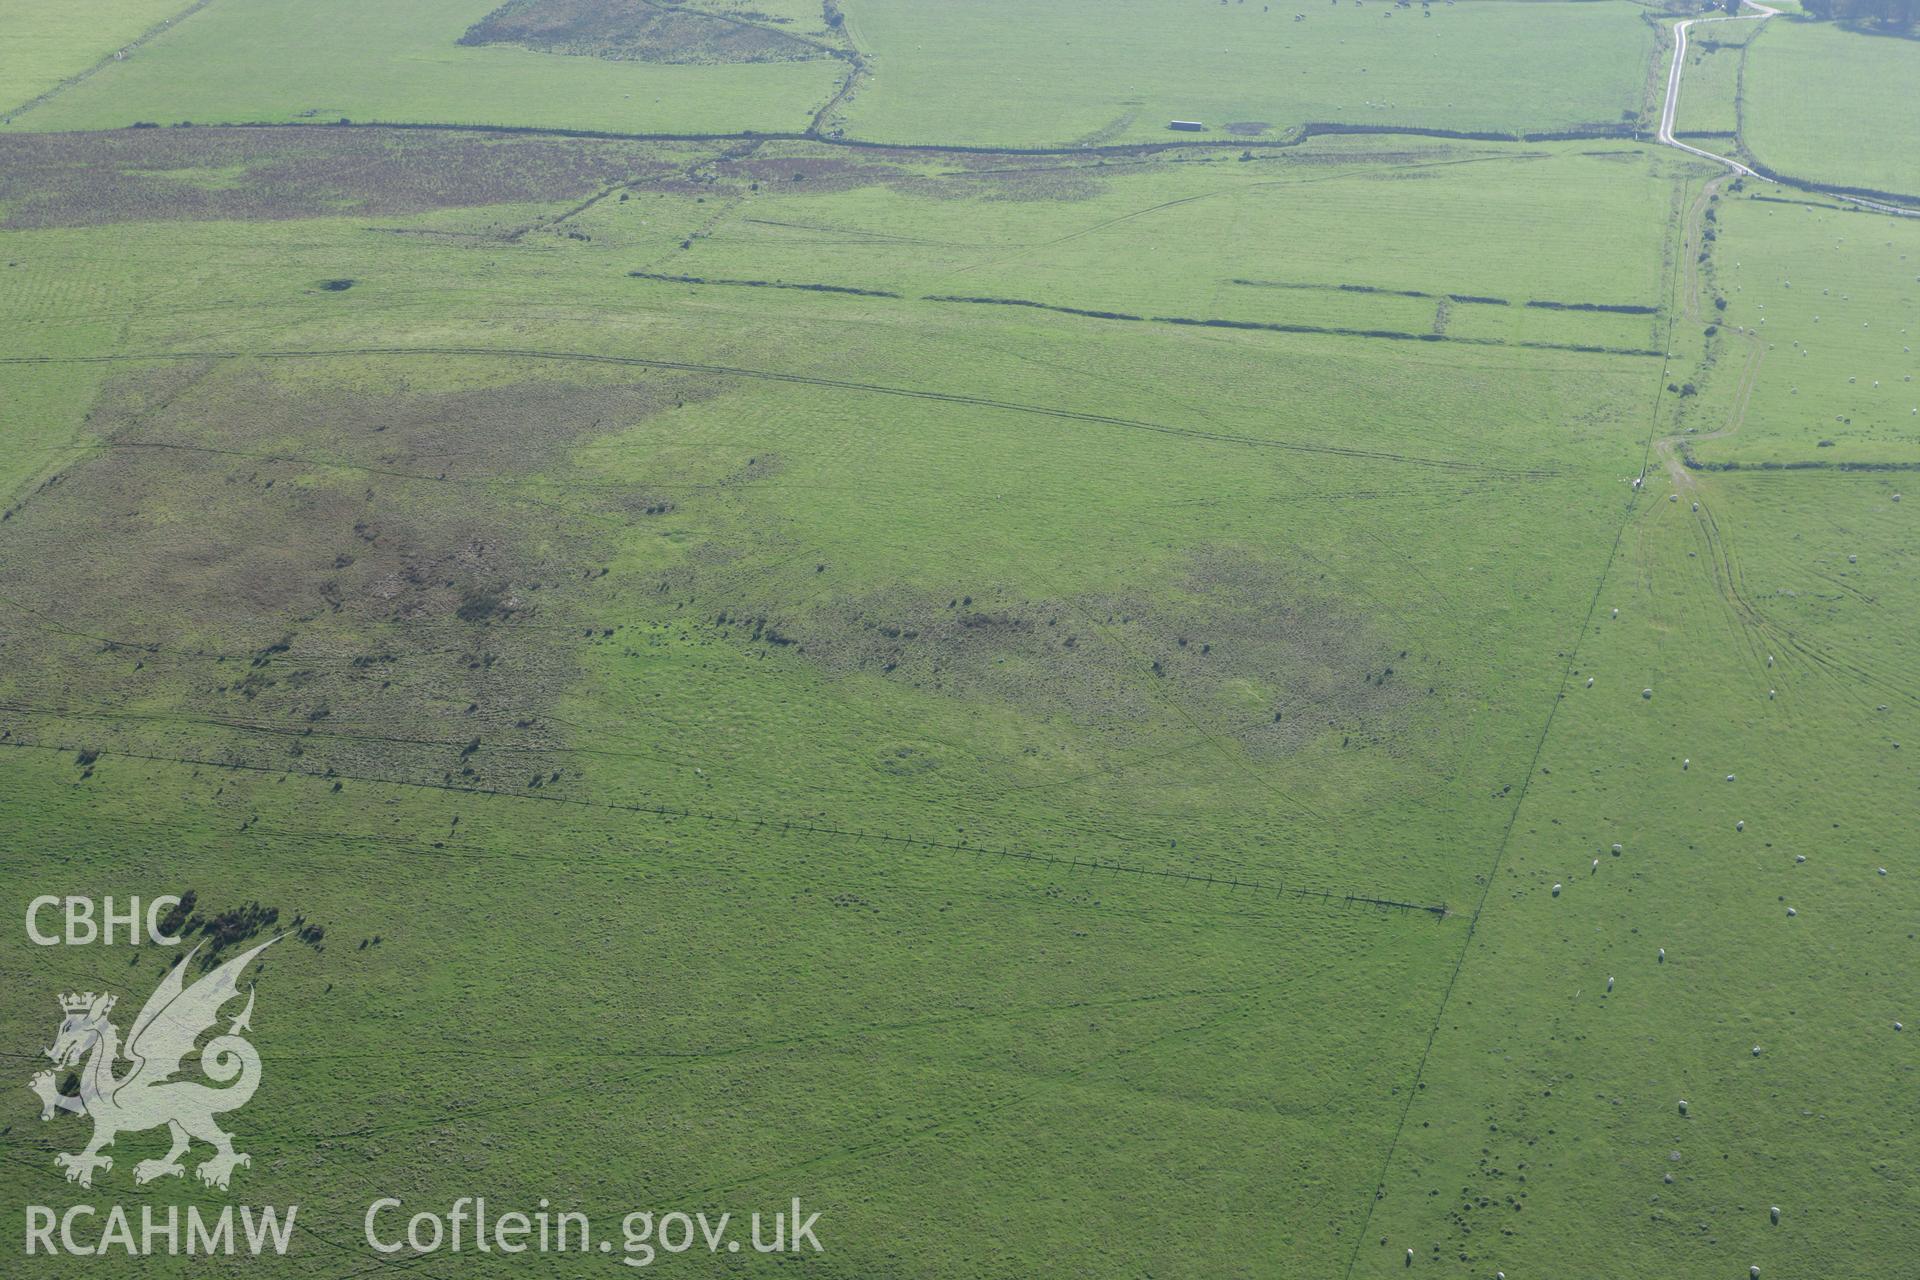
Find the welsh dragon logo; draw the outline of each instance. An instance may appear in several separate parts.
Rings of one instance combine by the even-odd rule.
[[[226,962],[189,987],[183,977],[199,946],[167,972],[134,1020],[123,1051],[118,1030],[109,1019],[116,997],[92,992],[60,996],[63,1022],[47,1055],[61,1071],[81,1064],[78,1097],[59,1093],[53,1071],[41,1071],[29,1084],[42,1101],[41,1120],[51,1120],[59,1109],[92,1117],[94,1134],[82,1152],[54,1157],[68,1179],[90,1188],[95,1171],[111,1171],[113,1159],[101,1153],[120,1133],[167,1126],[173,1144],[164,1158],[139,1161],[133,1172],[137,1184],[185,1174],[181,1161],[194,1138],[215,1147],[215,1153],[195,1169],[201,1183],[225,1190],[236,1167],[250,1164],[250,1156],[235,1151],[230,1135],[213,1118],[240,1108],[253,1096],[261,1077],[260,1057],[243,1035],[250,1027],[254,995],[224,1033],[208,1041],[198,1056],[202,1072],[221,1088],[178,1077],[200,1037],[216,1023],[222,1007],[237,996],[238,976],[276,937]],[[115,1072],[122,1056],[132,1064],[122,1075]]]

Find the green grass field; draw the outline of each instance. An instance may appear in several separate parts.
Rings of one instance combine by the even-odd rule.
[[[511,45],[460,46],[456,39],[493,7],[489,0],[422,0],[401,7],[373,0],[333,0],[295,7],[272,0],[222,0],[194,14],[129,58],[18,118],[12,127],[45,130],[122,128],[138,121],[232,123],[362,120],[556,127],[630,133],[696,133],[744,129],[799,130],[833,93],[842,68],[834,60],[707,66],[606,60],[537,52]]]
[[[1715,22],[1696,27],[1689,41],[1688,60],[1675,127],[1679,133],[1733,136],[1739,128],[1739,85],[1746,49],[1762,24],[1749,17],[1737,21]]]
[[[1827,24],[1780,20],[1767,23],[1764,33],[1755,37],[1749,55],[1742,109],[1742,140],[1751,152],[1779,172],[1807,180],[1919,196],[1920,192],[1920,42],[1892,36],[1860,34]]]
[[[1724,169],[1646,140],[1204,137],[1164,150],[1169,85],[1205,81],[1204,119],[1341,120],[1341,57],[1393,79],[1409,127],[1520,132],[1657,115],[1652,29],[1627,5],[1469,3],[1266,12],[1247,6],[1027,7],[705,2],[635,26],[537,27],[633,58],[454,44],[488,7],[304,9],[218,0],[112,68],[57,92],[0,136],[0,641],[0,1039],[13,1065],[0,1200],[16,1225],[37,1207],[300,1206],[287,1253],[216,1264],[268,1276],[624,1272],[623,1214],[818,1210],[820,1253],[659,1252],[669,1273],[897,1276],[1898,1276],[1920,1242],[1909,1120],[1920,1022],[1914,999],[1915,504],[1917,224]],[[187,894],[189,940],[225,959],[284,933],[248,973],[260,1092],[222,1121],[251,1158],[225,1188],[135,1175],[166,1134],[124,1131],[86,1189],[55,1165],[104,1120],[42,1113],[32,1091],[71,991],[113,991],[123,1033],[172,958],[154,948],[36,946],[19,927],[36,896]],[[369,1204],[396,1197],[382,1231],[478,1194],[498,1213],[548,1204],[588,1214],[608,1253],[376,1252],[364,1235]],[[672,142],[374,127],[208,127],[216,119],[290,120],[326,97],[325,115],[727,134]],[[7,1274],[199,1275],[207,1258],[23,1256]],[[1138,74],[1142,111],[1095,152],[1019,153],[1107,128],[1115,72]],[[804,130],[853,64],[692,17],[859,50],[854,86],[810,138],[745,136]],[[653,85],[663,123],[603,123],[618,84]],[[771,48],[765,61],[651,62],[666,31],[696,54]]]
[[[83,75],[148,33],[192,7],[189,0],[121,0],[84,6],[59,5],[31,0],[12,0],[0,10],[7,38],[0,48],[0,116],[8,115],[71,78]]]
[[[1169,119],[1199,120],[1215,138],[1250,137],[1306,121],[1505,132],[1551,131],[1638,117],[1654,38],[1637,5],[1610,2],[1584,4],[1475,2],[1431,7],[1212,5],[1166,0],[1035,5],[1006,0],[952,6],[933,0],[847,0],[848,27],[856,43],[870,54],[874,83],[857,90],[845,114],[849,135],[907,142],[963,140],[1010,147],[1162,139]]]

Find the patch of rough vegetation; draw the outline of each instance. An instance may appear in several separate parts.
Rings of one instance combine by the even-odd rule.
[[[468,29],[458,42],[464,45],[509,43],[544,52],[626,61],[695,64],[779,62],[821,59],[835,55],[823,46],[744,20],[695,12],[651,0],[511,0]]]
[[[957,587],[947,597],[901,588],[797,604],[706,594],[696,572],[677,597],[691,596],[715,638],[842,674],[858,673],[956,697],[987,697],[1112,733],[1144,730],[1166,720],[1174,706],[1261,756],[1289,754],[1331,733],[1348,742],[1392,748],[1407,707],[1428,694],[1429,660],[1410,651],[1411,639],[1385,639],[1363,618],[1283,566],[1239,551],[1210,549],[1194,554],[1171,580],[1144,582],[1126,593],[1065,599],[1032,598],[999,586]]]
[[[684,150],[633,142],[418,130],[353,129],[302,126],[277,128],[134,129],[87,134],[0,134],[0,226],[16,229],[96,225],[145,220],[262,220],[330,216],[395,216],[444,208],[573,200],[620,182],[656,190],[692,190],[684,174],[694,158]],[[209,171],[223,175],[218,183],[204,180]]]
[[[520,790],[564,781],[564,735],[546,718],[585,645],[616,642],[594,615],[612,590],[600,550],[610,536],[670,509],[669,501],[571,474],[568,449],[712,391],[684,377],[581,385],[539,380],[520,369],[468,390],[430,392],[342,383],[309,366],[267,372],[245,361],[171,366],[112,383],[89,417],[100,451],[51,478],[0,522],[0,593],[9,603],[0,642],[0,708],[17,736],[55,741],[83,727],[92,751],[131,751],[252,767]]]

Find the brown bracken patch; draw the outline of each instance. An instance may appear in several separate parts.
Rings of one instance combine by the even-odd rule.
[[[629,61],[698,64],[800,61],[834,56],[827,48],[750,21],[670,8],[652,0],[511,0],[468,29],[458,43],[465,45],[510,43],[544,52]]]
[[[0,642],[6,723],[38,738],[85,728],[89,747],[302,771],[516,789],[564,782],[567,762],[549,712],[585,645],[614,642],[595,614],[608,600],[603,550],[620,531],[657,516],[670,502],[573,473],[568,450],[712,391],[687,378],[546,383],[504,361],[469,390],[413,391],[395,371],[354,368],[354,384],[320,370],[229,361],[174,365],[112,383],[90,415],[100,450],[49,479],[0,524],[0,596],[8,601]],[[366,389],[382,373],[396,381]]]
[[[1190,556],[1171,578],[1156,574],[1123,592],[1066,599],[1032,598],[1002,587],[957,587],[947,596],[900,587],[797,604],[747,596],[718,579],[710,595],[695,572],[677,593],[720,639],[842,674],[857,673],[955,697],[987,697],[1114,734],[1146,730],[1173,715],[1190,714],[1259,756],[1292,753],[1328,733],[1388,745],[1407,708],[1426,690],[1425,661],[1281,564],[1239,551],[1208,549]]]
[[[280,128],[129,129],[94,134],[0,134],[0,200],[6,229],[99,225],[141,220],[278,219],[329,216],[395,216],[437,209],[511,203],[575,200],[618,183],[680,190],[690,158],[684,149],[634,142],[455,132],[297,126]]]

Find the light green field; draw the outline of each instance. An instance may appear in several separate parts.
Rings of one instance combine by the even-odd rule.
[[[715,66],[664,65],[537,53],[506,44],[466,48],[455,43],[468,26],[495,7],[491,0],[421,0],[400,6],[376,0],[334,0],[293,6],[272,0],[220,0],[143,47],[136,55],[63,93],[17,120],[15,127],[50,130],[124,127],[136,121],[217,123],[352,119],[467,124],[527,125],[633,133],[801,129],[832,94],[844,67],[834,60]]]
[[[1914,466],[1920,459],[1920,359],[1912,351],[1920,318],[1920,221],[1894,218],[1866,218],[1843,206],[1731,198],[1720,202],[1722,235],[1739,250],[1719,254],[1718,283],[1729,304],[1722,319],[1752,336],[1728,333],[1729,376],[1757,354],[1749,394],[1740,405],[1717,406],[1693,424],[1703,436],[1693,451],[1704,460],[1745,465],[1803,463]],[[1749,183],[1746,195],[1763,196],[1773,190]]]
[[[1742,142],[1760,161],[1784,174],[1812,181],[1906,195],[1920,194],[1920,41],[1855,33],[1830,23],[1796,22],[1784,18],[1769,20],[1750,47],[1742,106]]]
[[[1386,5],[1305,7],[1303,22],[1286,6],[1194,4],[1175,0],[1034,4],[1003,0],[951,5],[935,0],[848,0],[848,29],[873,70],[844,113],[849,135],[903,142],[951,141],[1026,146],[1166,138],[1169,119],[1200,120],[1215,138],[1231,138],[1230,123],[1264,124],[1276,132],[1307,121],[1513,133],[1621,123],[1639,116],[1654,33],[1631,4],[1475,3],[1404,9]]]
[[[1112,122],[1102,74],[1336,118],[1337,59],[1276,63],[1290,38],[1366,57],[1444,124],[1448,91],[1501,129],[1617,119],[1659,69],[1638,11],[1619,5],[1139,6],[1137,23],[1086,8],[848,2],[847,32],[869,61],[843,122],[849,134],[985,140],[978,150],[849,147],[831,139],[667,142],[354,127],[83,131],[103,121],[316,109],[327,85],[357,93],[324,114],[578,122],[603,109],[599,80],[679,86],[661,117],[723,132],[802,127],[846,64],[685,67],[454,46],[483,5],[316,12],[222,0],[0,132],[0,1208],[299,1204],[287,1256],[225,1264],[263,1277],[621,1268],[620,1217],[629,1212],[819,1212],[822,1251],[782,1261],[702,1246],[654,1261],[665,1271],[769,1275],[783,1264],[846,1280],[876,1277],[1899,1276],[1920,1246],[1920,1176],[1907,1155],[1919,1012],[1914,921],[1920,227],[1620,139],[1484,142],[1389,135],[1098,154],[991,151]],[[161,1131],[125,1132],[83,1189],[59,1167],[87,1120],[44,1121],[29,1089],[61,1014],[56,993],[112,991],[123,1031],[166,961],[151,950],[33,946],[20,931],[34,896],[194,892],[192,940],[226,955],[283,933],[250,976],[260,1094],[223,1120],[250,1159],[225,1192],[189,1177],[135,1183]],[[375,1254],[362,1215],[377,1196],[438,1213],[483,1194],[495,1214],[542,1201],[589,1214],[608,1254]],[[203,1274],[207,1260],[23,1257],[22,1277]],[[802,5],[703,3],[704,10],[818,35]],[[1307,66],[1305,88],[1206,52],[1249,49],[1265,66]],[[1451,82],[1402,39],[1451,41]],[[1160,140],[1166,101],[1110,137]]]
[[[0,93],[0,118],[5,116],[69,78],[80,75],[158,25],[190,7],[190,0],[123,0],[77,5],[56,0],[7,0],[0,8]]]
[[[1731,136],[1738,130],[1738,93],[1741,67],[1747,45],[1761,25],[1756,18],[1733,21],[1713,21],[1692,27],[1688,48],[1688,60],[1675,125],[1678,134],[1713,133]]]

